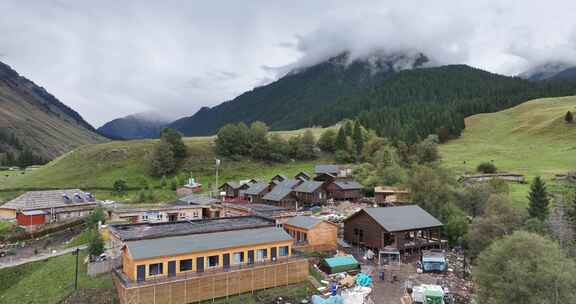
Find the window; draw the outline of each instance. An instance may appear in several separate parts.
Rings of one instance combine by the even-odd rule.
[[[194,218],[198,217],[198,212],[196,211],[193,212],[193,217],[196,217]]]
[[[187,259],[185,260],[181,260],[180,263],[180,272],[188,271],[192,270],[192,259]]]
[[[288,256],[289,252],[289,247],[287,246],[282,246],[280,247],[279,248],[279,256]]]
[[[302,241],[307,241],[307,233],[302,233]]]
[[[266,259],[267,257],[267,249],[258,249],[256,252],[256,261],[262,261]]]
[[[213,267],[218,267],[219,263],[219,256],[217,255],[213,256],[209,256],[208,259],[208,267],[212,268]]]
[[[159,275],[163,274],[163,264],[161,263],[157,263],[155,264],[150,264],[149,267],[149,274],[150,276]]]
[[[238,265],[244,263],[244,252],[237,252],[233,254],[233,263],[234,265]]]

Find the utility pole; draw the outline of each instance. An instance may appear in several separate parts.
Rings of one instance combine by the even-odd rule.
[[[77,290],[78,286],[78,272],[79,258],[79,254],[80,248],[77,248],[75,254],[76,254],[76,258],[75,275],[75,288],[73,289]]]
[[[216,180],[214,188],[214,192],[216,195],[217,198],[218,196],[218,189],[219,185],[218,181],[219,177],[219,173],[220,159],[215,159],[215,178]]]

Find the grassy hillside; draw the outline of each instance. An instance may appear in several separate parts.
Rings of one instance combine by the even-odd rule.
[[[58,158],[37,170],[14,176],[3,178],[0,184],[0,190],[13,189],[19,189],[65,187],[77,187],[85,189],[104,188],[111,188],[114,181],[121,178],[126,181],[129,187],[140,188],[145,179],[152,185],[159,185],[159,180],[149,177],[147,173],[149,156],[157,140],[134,140],[132,141],[116,141],[100,144],[83,146]],[[320,159],[313,161],[298,161],[281,164],[272,164],[249,160],[232,161],[224,159],[220,168],[220,183],[227,180],[236,180],[254,177],[259,178],[269,178],[278,173],[293,175],[302,170],[311,172],[315,164],[327,161],[327,159]],[[188,148],[189,155],[180,166],[184,169],[191,171],[192,175],[206,186],[215,181],[214,162],[214,137],[195,137],[183,139]],[[300,130],[279,132],[284,137],[290,137],[303,133],[305,129]],[[312,129],[317,138],[324,129]]]
[[[461,138],[449,142],[440,146],[441,154],[445,165],[459,173],[474,172],[477,165],[482,162],[493,161],[500,171],[511,171],[525,174],[530,179],[539,175],[549,180],[557,173],[564,173],[570,170],[576,170],[576,124],[565,124],[564,119],[565,112],[570,111],[576,112],[576,97],[547,98],[529,101],[513,108],[498,112],[471,116],[466,119],[466,128]],[[528,189],[528,185],[514,185],[512,189],[512,194],[516,200],[524,200]]]

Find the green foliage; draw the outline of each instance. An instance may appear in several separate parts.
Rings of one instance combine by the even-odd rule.
[[[91,231],[88,246],[88,252],[91,256],[95,257],[101,255],[104,251],[104,242],[100,234],[97,230],[96,231],[95,229]]]
[[[86,219],[86,226],[90,229],[97,228],[99,221],[103,224],[106,220],[106,216],[103,208],[101,207],[96,207],[93,211]]]
[[[337,136],[335,142],[335,150],[338,151],[338,150],[343,151],[347,150],[347,137],[346,132],[344,129],[344,127],[340,127],[338,131]]]
[[[339,163],[350,163],[356,160],[355,159],[347,150],[337,150],[335,153],[335,160]]]
[[[467,238],[467,242],[470,256],[475,257],[477,256],[494,241],[504,236],[509,235],[521,228],[524,220],[524,216],[519,209],[512,207],[511,201],[506,196],[500,195],[491,195],[488,201],[484,215],[473,219]]]
[[[152,153],[150,165],[150,175],[158,177],[170,174],[174,172],[176,168],[176,164],[173,151],[172,151],[171,146],[167,141],[161,140]]]
[[[354,124],[353,132],[352,136],[356,150],[356,154],[358,159],[361,157],[364,145],[364,140],[362,128],[359,121],[357,119]]]
[[[164,175],[162,175],[160,182],[160,186],[162,189],[166,188],[167,184],[166,176]]]
[[[455,193],[454,189],[456,182],[451,174],[441,168],[426,166],[415,166],[411,173],[408,181],[408,185],[411,191],[412,201],[429,212],[434,216],[440,219],[445,219],[444,209],[455,201]]]
[[[481,173],[488,174],[496,173],[497,171],[497,167],[491,162],[485,162],[481,163],[477,166],[476,171]]]
[[[328,153],[332,153],[335,152],[336,148],[335,146],[337,133],[332,129],[327,129],[320,137],[318,141],[318,147],[323,151]]]
[[[502,189],[497,187],[489,182],[482,182],[469,185],[465,185],[462,190],[458,193],[459,199],[458,197],[459,206],[464,210],[471,216],[474,217],[481,216],[484,212],[489,200],[494,197],[491,195],[498,194],[505,194]]]
[[[126,181],[122,179],[117,179],[119,180],[115,180],[113,186],[113,191],[112,191],[115,195],[119,195],[121,196],[125,195],[127,190],[127,186]]]
[[[178,187],[178,181],[177,177],[174,177],[171,181],[170,185],[170,189],[174,191],[176,191]]]
[[[478,257],[478,264],[474,269],[473,275],[478,287],[477,291],[478,303],[483,304],[516,303],[530,304],[555,303],[571,303],[576,296],[576,266],[573,260],[569,259],[556,243],[539,235],[520,231],[495,242]]]
[[[185,158],[187,155],[187,150],[186,146],[183,141],[180,133],[173,129],[169,128],[166,128],[161,131],[160,139],[166,141],[170,145],[174,158],[179,159]]]
[[[572,112],[570,111],[568,111],[565,115],[564,119],[566,123],[572,123],[574,122],[574,118]]]
[[[450,246],[454,246],[463,243],[465,235],[467,234],[469,229],[469,225],[467,217],[465,213],[461,210],[457,208],[453,207],[449,207],[444,210],[445,215],[443,216],[446,218],[444,228],[444,234],[447,238],[448,242]]]
[[[529,197],[529,205],[528,212],[530,217],[536,218],[543,222],[548,218],[549,210],[549,203],[550,203],[546,186],[544,182],[540,177],[535,177],[531,185]]]

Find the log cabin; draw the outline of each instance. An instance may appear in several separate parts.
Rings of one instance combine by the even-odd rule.
[[[359,211],[344,220],[344,241],[361,247],[373,249],[377,253],[385,248],[394,248],[401,253],[413,254],[425,250],[444,247],[446,242],[440,238],[440,234],[443,224],[423,209],[416,205],[409,205],[405,206],[372,208],[366,208]]]
[[[296,217],[289,218],[283,225],[284,230],[294,238],[294,248],[304,251],[333,251],[337,249],[337,241],[338,225],[334,223],[310,216],[294,216]]]
[[[243,191],[243,195],[245,199],[249,202],[254,203],[261,203],[263,200],[264,195],[270,191],[270,184],[265,182],[257,182],[249,185],[248,189],[247,189]]]
[[[336,200],[349,200],[354,201],[359,199],[363,197],[363,192],[362,194],[363,186],[356,181],[349,179],[335,179],[334,181],[327,183],[325,187],[327,194],[328,198]]]
[[[294,194],[300,204],[305,205],[316,203],[325,203],[327,198],[327,194],[324,188],[324,183],[319,181],[308,180],[303,182],[299,185],[293,189]]]

